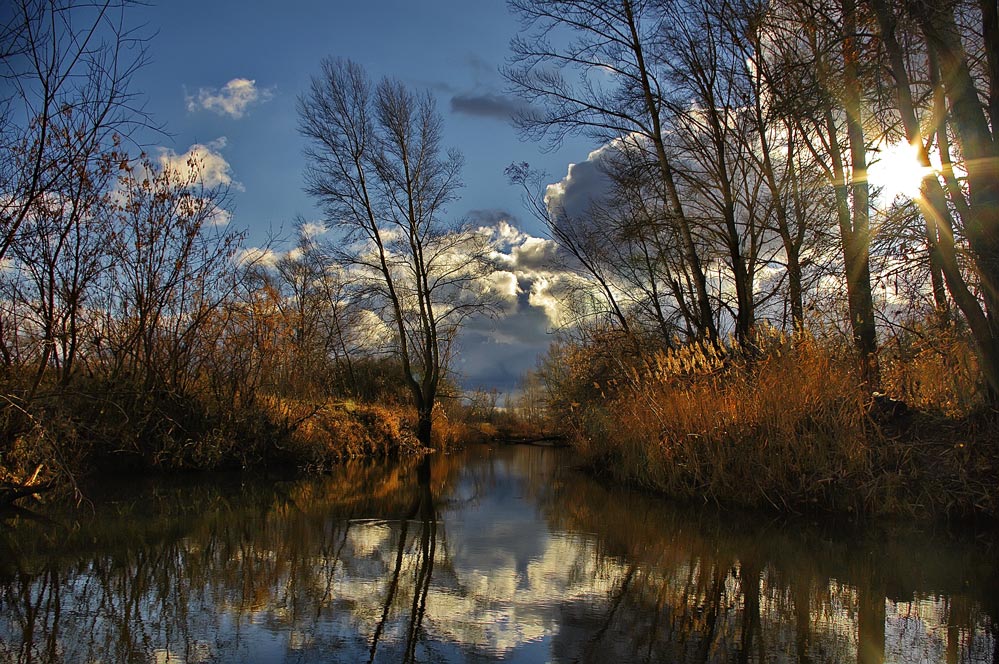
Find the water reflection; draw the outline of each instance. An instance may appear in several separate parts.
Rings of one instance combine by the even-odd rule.
[[[67,528],[28,523],[0,535],[0,662],[449,662],[501,660],[531,662],[999,662],[999,588],[994,552],[985,544],[917,534],[853,533],[758,523],[759,516],[680,509],[638,493],[604,487],[570,470],[567,456],[554,450],[524,447],[467,452],[395,465],[351,464],[326,479],[290,482],[198,481],[119,488],[98,499],[96,514]]]

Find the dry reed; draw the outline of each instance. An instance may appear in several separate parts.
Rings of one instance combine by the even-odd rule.
[[[855,369],[857,363],[849,352],[824,345],[807,334],[787,335],[765,330],[751,349],[702,343],[635,358],[586,345],[564,354],[567,376],[559,387],[562,401],[556,401],[574,427],[577,446],[590,465],[619,479],[681,498],[774,508],[794,512],[818,510],[862,514],[996,513],[995,491],[982,479],[994,470],[998,455],[982,434],[965,438],[939,425],[945,414],[953,414],[971,399],[966,375],[945,374],[940,363],[967,363],[967,355],[932,352],[923,347],[912,362],[898,357],[886,371],[886,387],[906,382],[911,403],[920,407],[887,414],[878,411],[878,402],[860,382]],[[931,412],[927,406],[935,402],[942,406]]]

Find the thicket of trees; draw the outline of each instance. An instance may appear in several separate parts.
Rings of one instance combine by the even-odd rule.
[[[612,189],[583,212],[565,209],[525,163],[509,169],[580,276],[592,286],[580,314],[655,349],[732,336],[740,345],[751,344],[761,323],[787,330],[845,325],[860,361],[860,375],[869,392],[879,390],[878,324],[927,317],[956,322],[970,330],[989,401],[999,393],[996,265],[999,257],[999,144],[994,133],[999,114],[999,29],[993,0],[949,0],[934,3],[885,0],[690,0],[663,2],[656,0],[510,0],[524,27],[504,72],[512,89],[531,104],[516,120],[525,136],[557,143],[570,133],[584,133],[605,144],[601,159]],[[867,178],[868,169],[891,144],[908,141],[924,171],[918,198],[876,204],[877,184]]]
[[[145,59],[146,40],[131,29],[130,1],[21,0],[3,8],[0,30],[3,88],[0,104],[0,401],[0,481],[29,474],[38,464],[69,477],[94,460],[141,466],[196,467],[252,463],[288,453],[288,438],[311,420],[312,443],[336,456],[399,446],[408,419],[420,443],[428,445],[440,394],[458,395],[448,372],[451,343],[464,318],[489,307],[487,293],[473,288],[491,238],[443,217],[460,186],[461,156],[441,147],[441,124],[430,98],[387,80],[374,87],[355,64],[329,61],[300,101],[302,133],[310,140],[307,185],[342,227],[328,230],[298,221],[294,245],[284,252],[244,247],[244,234],[232,226],[227,187],[210,176],[196,150],[184,164],[167,153],[150,156],[135,147],[139,133],[151,127],[129,80]],[[325,461],[322,450],[302,453],[309,464]]]
[[[570,429],[583,456],[602,472],[678,496],[795,510],[822,509],[855,513],[996,513],[995,405],[998,397],[996,263],[999,258],[999,146],[995,135],[999,94],[999,27],[995,0],[668,0],[510,0],[525,28],[504,71],[512,89],[530,104],[516,121],[525,136],[557,143],[570,133],[588,134],[604,146],[589,157],[603,169],[610,186],[582,207],[570,179],[554,187],[525,163],[507,170],[559,246],[582,287],[569,303],[578,322],[551,349],[533,380],[544,379],[551,415]],[[872,175],[878,161],[900,144],[912,146],[912,165],[895,160],[892,167],[915,172],[919,196],[889,201]]]
[[[619,398],[614,415],[632,412],[642,444],[663,443],[670,422],[678,441],[720,402],[748,412],[745,400],[762,391],[761,367],[800,385],[798,411],[775,399],[754,406],[762,421],[776,418],[784,437],[864,435],[866,425],[843,385],[854,384],[866,408],[883,384],[878,339],[890,325],[926,325],[971,339],[984,396],[993,406],[999,392],[999,60],[995,0],[950,0],[940,3],[893,0],[510,0],[525,26],[504,72],[512,88],[530,103],[516,121],[526,137],[557,142],[578,131],[602,141],[599,159],[610,189],[584,210],[571,208],[525,163],[509,169],[584,285],[573,301],[583,348],[556,345],[546,367],[548,384],[570,385],[561,403],[570,415],[600,420],[599,400]],[[488,235],[447,217],[460,189],[461,156],[444,148],[440,118],[430,98],[389,79],[374,84],[354,62],[328,59],[299,101],[300,132],[308,140],[306,188],[324,208],[331,229],[300,222],[290,251],[250,250],[230,223],[226,188],[206,179],[197,153],[185,165],[135,149],[135,131],[150,124],[129,84],[145,58],[146,41],[129,27],[130,1],[16,0],[0,12],[0,261],[0,467],[30,473],[38,460],[70,470],[89,457],[119,455],[147,465],[198,466],[251,462],[281,451],[275,443],[317,416],[334,429],[350,418],[329,409],[333,400],[383,401],[411,410],[417,441],[429,444],[440,397],[455,390],[447,383],[451,347],[464,319],[493,307],[481,276],[490,270]],[[898,141],[909,142],[924,169],[919,198],[879,203],[867,170]],[[792,333],[843,329],[857,363],[846,373],[817,345],[763,333],[776,328]],[[818,399],[839,424],[817,425],[812,383],[827,389]],[[530,420],[539,420],[536,379],[524,383]],[[362,429],[399,429],[372,410]],[[734,436],[737,423],[706,421],[710,430]],[[672,408],[696,392],[702,397],[667,418]],[[765,425],[745,420],[745,439]],[[624,394],[622,382],[650,390]],[[788,477],[805,477],[796,459]],[[885,465],[875,458],[857,473]]]

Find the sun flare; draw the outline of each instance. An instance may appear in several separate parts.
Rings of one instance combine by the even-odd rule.
[[[881,189],[880,198],[888,204],[900,197],[915,198],[919,196],[922,179],[934,170],[930,167],[924,167],[919,162],[917,148],[904,140],[890,145],[883,145],[878,149],[876,158],[868,169],[869,183]]]

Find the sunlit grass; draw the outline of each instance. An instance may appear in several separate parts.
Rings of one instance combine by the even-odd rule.
[[[346,459],[367,456],[380,456],[417,451],[419,447],[409,422],[414,416],[408,410],[398,406],[329,401],[318,403],[279,397],[262,397],[259,405],[272,420],[282,423],[288,434],[287,450],[299,465],[319,469]]]
[[[968,417],[978,400],[972,351],[957,333],[926,330],[923,338],[911,340],[893,354],[885,353],[885,390],[909,403],[908,411],[885,414],[857,377],[855,357],[847,350],[828,345],[807,334],[792,335],[763,331],[752,349],[702,343],[636,358],[601,345],[575,348],[564,356],[568,378],[559,388],[565,401],[554,405],[565,410],[576,435],[576,445],[592,466],[624,480],[681,498],[768,507],[793,512],[817,510],[859,514],[993,511],[996,499],[980,471],[994,463],[981,434],[968,436],[954,418]]]

